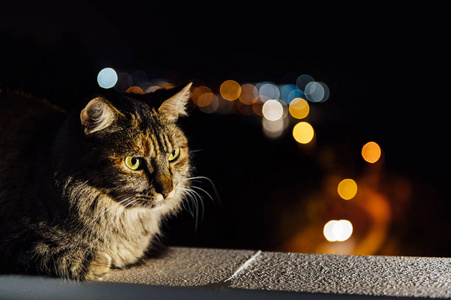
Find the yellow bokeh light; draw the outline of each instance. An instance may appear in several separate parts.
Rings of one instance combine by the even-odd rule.
[[[361,153],[364,160],[369,163],[375,163],[380,159],[381,155],[381,150],[380,146],[376,143],[371,141],[371,142],[366,143],[362,148],[362,149]]]
[[[312,126],[309,123],[305,122],[298,122],[293,129],[293,136],[295,140],[299,143],[303,144],[307,144],[311,142],[314,136],[314,130]]]
[[[357,193],[358,188],[356,183],[354,180],[350,179],[343,179],[338,185],[337,191],[338,191],[339,196],[345,200],[349,200],[353,198],[354,198]]]
[[[226,100],[231,101],[238,99],[241,93],[241,87],[236,81],[232,80],[226,80],[221,84],[220,89],[220,93],[222,97]]]
[[[289,109],[290,114],[295,118],[300,119],[306,118],[308,116],[309,112],[309,105],[306,100],[305,100],[301,98],[295,98],[290,102]]]

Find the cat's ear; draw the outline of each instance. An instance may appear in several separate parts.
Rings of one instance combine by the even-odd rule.
[[[121,113],[106,99],[102,97],[97,97],[92,99],[80,113],[80,118],[85,134],[91,134],[98,131],[102,130],[108,127],[116,120]]]
[[[191,91],[192,81],[182,89],[176,94],[162,103],[158,110],[159,114],[165,117],[165,119],[171,122],[175,122],[180,116],[186,116],[187,114],[186,110],[186,106],[191,95],[190,89]]]

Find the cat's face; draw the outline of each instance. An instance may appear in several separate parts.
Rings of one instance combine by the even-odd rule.
[[[179,116],[186,114],[185,106],[189,96],[189,85],[172,97],[163,102],[159,107],[153,108],[133,95],[122,97],[119,102],[111,102],[104,98],[95,98],[82,110],[80,117],[89,147],[88,153],[84,158],[85,163],[93,167],[89,170],[90,184],[109,196],[116,202],[128,207],[144,207],[155,210],[170,210],[179,204],[186,190],[187,178],[190,170],[188,144],[187,139],[176,123]]]

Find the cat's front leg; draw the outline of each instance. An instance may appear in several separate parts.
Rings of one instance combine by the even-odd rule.
[[[108,275],[107,274],[111,269],[112,262],[112,258],[107,254],[102,252],[98,252],[95,258],[91,263],[89,267],[88,272],[86,275],[86,279],[89,280],[103,280],[101,279]]]

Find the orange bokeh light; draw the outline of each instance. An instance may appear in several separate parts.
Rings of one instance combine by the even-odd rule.
[[[241,94],[241,87],[236,81],[232,80],[226,80],[221,84],[220,89],[220,93],[222,97],[226,100],[231,101],[238,99]]]
[[[205,86],[200,86],[195,88],[194,88],[192,92],[192,99],[195,104],[200,107],[205,107],[209,105],[212,101],[214,95],[211,90],[211,89]]]
[[[295,118],[300,119],[306,118],[308,115],[310,110],[309,105],[306,100],[305,100],[301,98],[295,98],[290,102],[289,109],[290,114]]]
[[[126,91],[126,93],[137,94],[144,94],[144,92],[140,87],[136,86],[133,86],[129,87]]]
[[[376,143],[371,141],[371,142],[366,143],[362,148],[361,154],[362,154],[363,159],[369,163],[375,163],[380,159],[381,155],[381,150],[380,146]]]
[[[241,86],[241,93],[239,96],[239,98],[240,102],[246,105],[251,105],[257,102],[258,96],[258,91],[256,87],[252,84],[245,84]]]

